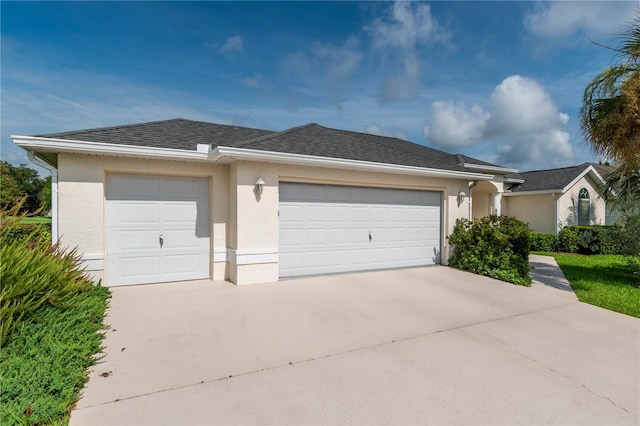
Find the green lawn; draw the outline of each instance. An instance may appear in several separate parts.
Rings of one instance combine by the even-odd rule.
[[[34,216],[32,217],[26,217],[21,220],[21,223],[28,224],[51,224],[51,218],[49,217]]]
[[[637,276],[633,275],[623,255],[592,255],[588,256],[575,254],[553,253],[555,259],[567,278],[580,301],[611,310],[640,318],[640,284]]]

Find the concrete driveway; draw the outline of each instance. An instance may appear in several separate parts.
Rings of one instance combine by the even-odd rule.
[[[106,337],[106,357],[93,368],[88,385],[71,418],[71,424],[615,424],[638,424],[640,420],[640,320],[578,302],[550,257],[533,260],[539,281],[528,289],[444,267],[435,267],[318,277],[241,287],[223,282],[201,281],[114,288],[107,321],[112,326]]]

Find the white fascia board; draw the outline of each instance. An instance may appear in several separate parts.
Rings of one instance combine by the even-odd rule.
[[[217,146],[211,152],[211,161],[220,162],[226,159],[292,164],[297,165],[358,170],[388,173],[416,175],[449,178],[475,180],[492,180],[494,176],[489,174],[453,171],[410,166],[345,159],[331,158],[316,156],[286,153]]]
[[[603,185],[605,184],[605,181],[600,175],[595,168],[591,165],[587,168],[574,179],[567,185],[562,189],[562,193],[566,192],[572,187],[582,178],[588,174],[592,172],[596,179],[597,180]]]
[[[462,166],[466,168],[477,170],[490,172],[505,173],[516,173],[520,171],[518,169],[508,168],[496,166],[492,166],[470,163],[463,163]]]
[[[551,194],[564,193],[562,189],[554,189],[552,190],[545,190],[529,191],[507,192],[502,193],[503,196],[517,196],[534,195]]]
[[[504,178],[503,182],[504,181],[506,183],[524,183],[525,181],[524,179],[508,178]]]
[[[92,142],[84,141],[27,136],[11,135],[11,139],[19,146],[24,149],[39,152],[68,153],[96,155],[107,155],[140,158],[192,161],[208,161],[209,157],[209,152],[163,148]]]

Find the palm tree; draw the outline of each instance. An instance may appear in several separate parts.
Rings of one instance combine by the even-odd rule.
[[[580,111],[582,132],[587,143],[595,153],[607,157],[615,162],[623,175],[636,173],[640,168],[640,10],[629,27],[622,35],[620,48],[609,48],[616,52],[620,61],[598,75],[585,89],[583,99],[583,106]]]

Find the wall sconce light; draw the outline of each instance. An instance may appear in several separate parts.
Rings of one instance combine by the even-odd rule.
[[[466,193],[465,192],[461,190],[458,194],[457,197],[457,203],[459,207],[464,201],[466,197]]]
[[[258,195],[262,195],[265,183],[265,182],[262,178],[258,178],[255,183],[255,188],[256,192]]]

